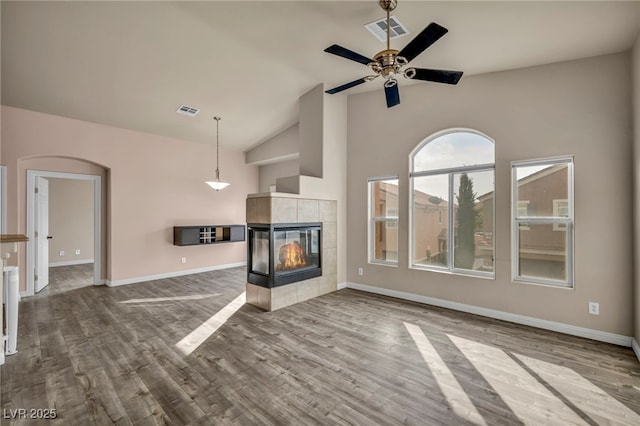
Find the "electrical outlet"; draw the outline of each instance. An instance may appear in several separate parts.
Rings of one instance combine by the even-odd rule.
[[[75,252],[76,255],[80,255],[81,252],[80,249],[76,249]]]
[[[188,261],[187,260],[186,257],[182,257],[181,259],[181,263],[184,264]]]
[[[66,251],[62,250],[60,251],[59,252],[59,256],[61,257],[65,256],[65,252]]]
[[[595,315],[599,315],[599,303],[593,302],[589,302],[588,306],[589,312],[589,314]]]
[[[364,268],[360,267],[358,269],[358,275],[361,276],[362,276],[364,272],[363,273],[363,269]]]

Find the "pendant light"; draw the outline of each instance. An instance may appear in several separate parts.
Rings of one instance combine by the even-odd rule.
[[[209,186],[218,191],[225,188],[231,184],[226,182],[220,181],[219,158],[219,121],[222,119],[219,117],[213,117],[216,122],[216,177],[215,181],[205,181]]]

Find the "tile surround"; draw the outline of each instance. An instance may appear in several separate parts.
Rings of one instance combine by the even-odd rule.
[[[262,224],[277,223],[299,223],[322,222],[323,227],[322,252],[322,276],[273,288],[267,288],[248,283],[246,285],[246,302],[268,311],[272,311],[337,290],[337,202],[333,200],[319,200],[294,197],[287,195],[281,196],[270,194],[251,194],[247,199],[247,223],[258,223]]]

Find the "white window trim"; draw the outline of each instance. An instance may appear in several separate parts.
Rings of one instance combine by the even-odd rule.
[[[369,178],[367,181],[368,205],[368,216],[367,245],[368,263],[371,264],[391,266],[398,267],[398,261],[376,259],[374,251],[375,251],[375,228],[374,224],[377,222],[385,222],[385,229],[392,223],[396,224],[394,229],[398,229],[398,216],[394,217],[378,217],[374,216],[374,211],[375,207],[373,204],[374,197],[373,190],[374,186],[371,184],[380,181],[394,180],[398,181],[398,188],[399,186],[399,176],[394,176]]]
[[[495,140],[476,130],[467,128],[454,128],[438,132],[430,136],[417,145],[409,154],[409,213],[409,245],[408,268],[413,269],[444,273],[481,278],[495,279],[495,225],[496,221],[495,212],[496,199],[494,182],[493,212],[493,244],[492,257],[494,261],[494,267],[492,272],[487,272],[454,268],[455,248],[453,242],[454,228],[450,225],[455,222],[453,209],[448,208],[447,213],[449,220],[448,232],[449,244],[448,266],[446,267],[432,265],[428,266],[415,264],[413,259],[415,219],[414,204],[414,178],[418,177],[438,175],[448,175],[449,183],[449,200],[453,200],[454,193],[453,182],[453,175],[468,172],[493,171],[495,181]],[[458,132],[474,133],[485,138],[494,144],[494,163],[482,164],[424,171],[414,171],[414,156],[430,142],[442,136]]]
[[[548,285],[553,287],[575,289],[574,278],[574,204],[574,183],[573,156],[563,156],[540,159],[511,162],[512,190],[511,214],[512,224],[512,246],[511,250],[512,266],[512,281],[520,283]],[[569,217],[517,217],[518,199],[518,189],[516,171],[516,167],[527,167],[541,165],[553,165],[555,164],[567,164],[568,172],[567,181],[568,201],[567,205],[569,210]],[[567,259],[567,281],[556,280],[537,277],[521,276],[518,270],[519,258],[518,254],[519,242],[518,226],[522,223],[541,224],[552,224],[554,229],[561,224],[565,226],[567,245],[566,251]]]

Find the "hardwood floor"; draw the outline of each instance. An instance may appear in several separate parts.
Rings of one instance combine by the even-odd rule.
[[[244,291],[245,271],[244,267],[112,288],[90,286],[53,295],[24,299],[20,306],[19,354],[8,357],[1,369],[2,424],[36,424],[35,420],[10,418],[20,409],[55,409],[58,418],[41,424],[82,425],[134,424],[215,425],[353,425],[578,424],[640,424],[640,364],[630,349],[471,315],[346,289],[268,314],[245,304],[188,356],[175,345],[239,296]]]
[[[88,263],[86,264],[72,265],[51,267],[49,270],[49,285],[40,292],[37,296],[46,296],[63,293],[69,291],[93,285],[94,281],[94,263]]]

